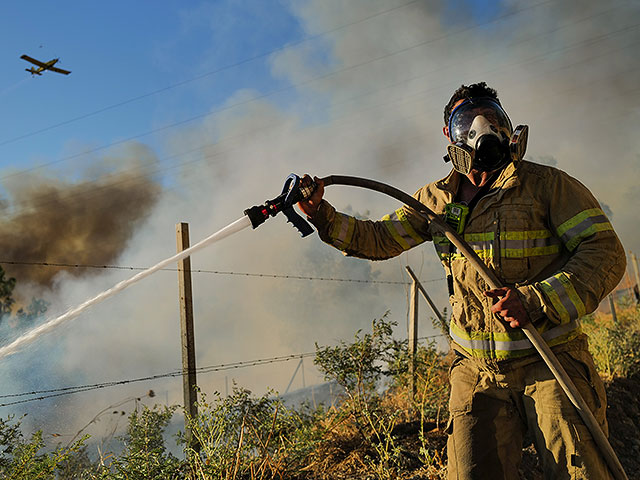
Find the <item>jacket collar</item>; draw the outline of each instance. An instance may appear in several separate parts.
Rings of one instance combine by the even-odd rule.
[[[506,190],[516,186],[520,185],[520,178],[521,168],[519,168],[522,162],[518,162],[518,164],[511,162],[502,170],[496,179],[491,186],[491,190],[498,189],[502,190]]]
[[[489,191],[500,190],[506,190],[519,185],[520,183],[520,175],[522,162],[518,162],[517,166],[513,161],[504,168],[493,182]],[[436,182],[436,187],[441,190],[450,193],[453,197],[456,194],[460,184],[462,174],[453,169],[448,175],[442,179]]]
[[[450,173],[444,178],[436,182],[436,187],[441,190],[450,193],[451,195],[455,195],[459,187],[461,174],[454,169],[452,169]]]

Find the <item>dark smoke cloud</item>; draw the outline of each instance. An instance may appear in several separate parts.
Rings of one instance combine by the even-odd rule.
[[[3,199],[5,214],[0,222],[0,264],[10,276],[15,277],[18,285],[16,292],[19,296],[20,284],[28,283],[49,289],[54,288],[56,275],[65,269],[71,276],[91,275],[101,271],[95,269],[58,267],[23,264],[44,262],[59,264],[105,265],[114,263],[127,244],[137,226],[149,215],[161,192],[161,188],[152,178],[148,172],[133,171],[129,169],[125,172],[104,173],[96,179],[71,182],[36,174],[24,175],[19,182],[7,186],[9,198]]]

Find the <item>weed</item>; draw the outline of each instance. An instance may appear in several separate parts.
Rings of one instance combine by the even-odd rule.
[[[622,376],[629,377],[640,370],[640,323],[638,319],[640,315],[640,307],[628,305],[622,308],[618,307],[617,314],[617,322],[613,322],[613,317],[609,314],[597,313],[585,316],[581,321],[583,330],[589,337],[589,349],[593,355],[596,366],[605,379]]]

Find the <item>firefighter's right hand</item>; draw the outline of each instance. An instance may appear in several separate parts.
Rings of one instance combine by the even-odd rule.
[[[311,178],[307,173],[301,179],[302,186],[308,186],[315,182],[317,186],[315,190],[310,197],[306,200],[298,202],[298,206],[303,213],[307,215],[307,217],[312,218],[317,212],[323,197],[324,191],[324,182],[318,177]]]

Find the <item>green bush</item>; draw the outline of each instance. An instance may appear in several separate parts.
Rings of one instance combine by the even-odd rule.
[[[201,394],[197,418],[190,420],[189,424],[197,447],[185,446],[191,478],[203,479],[270,478],[296,478],[297,473],[305,466],[307,457],[314,448],[321,435],[314,426],[319,412],[304,408],[297,411],[286,407],[280,399],[268,393],[260,397],[252,397],[250,390],[234,387],[232,395],[222,399],[217,392],[211,401]]]
[[[597,367],[601,374],[608,379],[618,376],[629,376],[640,371],[640,307],[633,305],[618,305],[617,312],[617,322],[614,322],[611,314],[596,313],[583,317],[581,321],[583,330],[589,337],[589,347]]]
[[[130,415],[126,434],[120,438],[124,444],[124,451],[119,456],[115,456],[109,465],[101,469],[97,478],[113,480],[179,479],[184,478],[182,462],[171,454],[166,452],[164,441],[164,432],[170,421],[177,407],[155,406],[151,409],[145,406],[141,412],[135,411]]]
[[[45,446],[41,431],[36,431],[29,439],[25,439],[21,431],[19,422],[14,422],[12,416],[5,420],[0,418],[0,478],[10,480],[56,479],[56,471],[60,464],[70,457],[81,448],[86,437],[65,448],[60,447],[49,453],[41,453]]]
[[[315,362],[327,380],[335,381],[345,389],[345,399],[336,405],[314,409],[307,406],[288,408],[273,391],[257,398],[248,390],[234,386],[232,394],[224,399],[217,392],[209,397],[200,392],[197,417],[187,420],[192,439],[188,445],[184,434],[178,434],[178,441],[185,453],[184,459],[175,458],[165,447],[165,431],[177,408],[160,406],[135,411],[130,415],[126,433],[120,439],[123,445],[121,453],[108,453],[93,463],[81,441],[68,448],[42,454],[42,436],[38,431],[28,442],[23,438],[18,425],[8,421],[0,422],[0,441],[5,447],[0,455],[0,478],[25,479],[29,478],[90,480],[197,479],[251,480],[281,478],[294,479],[376,478],[383,479],[398,478],[417,468],[426,467],[419,473],[430,475],[441,470],[440,444],[433,448],[425,431],[426,420],[438,416],[447,396],[446,368],[433,343],[419,346],[416,355],[416,398],[407,394],[409,379],[409,359],[406,340],[397,340],[392,337],[394,324],[385,317],[373,321],[371,333],[357,332],[352,342],[342,342],[336,346],[316,347]]]
[[[420,428],[418,433],[421,443],[419,457],[424,466],[432,464],[435,457],[429,449],[424,429],[425,419],[440,411],[448,396],[448,384],[441,354],[437,352],[433,343],[418,346],[415,356],[415,366],[417,394],[415,399],[408,394],[409,374],[409,357],[406,340],[399,341],[392,338],[394,322],[389,322],[386,315],[372,322],[372,333],[357,332],[352,343],[341,342],[337,347],[316,347],[316,364],[327,380],[334,380],[344,388],[347,397],[341,406],[334,423],[343,423],[341,417],[348,416],[359,435],[366,454],[364,458],[373,475],[377,478],[396,478],[407,462],[407,458],[416,457],[415,453],[404,449],[395,432],[400,423],[411,423],[416,417],[416,410],[419,410]],[[390,384],[385,387],[384,393],[379,392],[384,378],[390,379]]]

